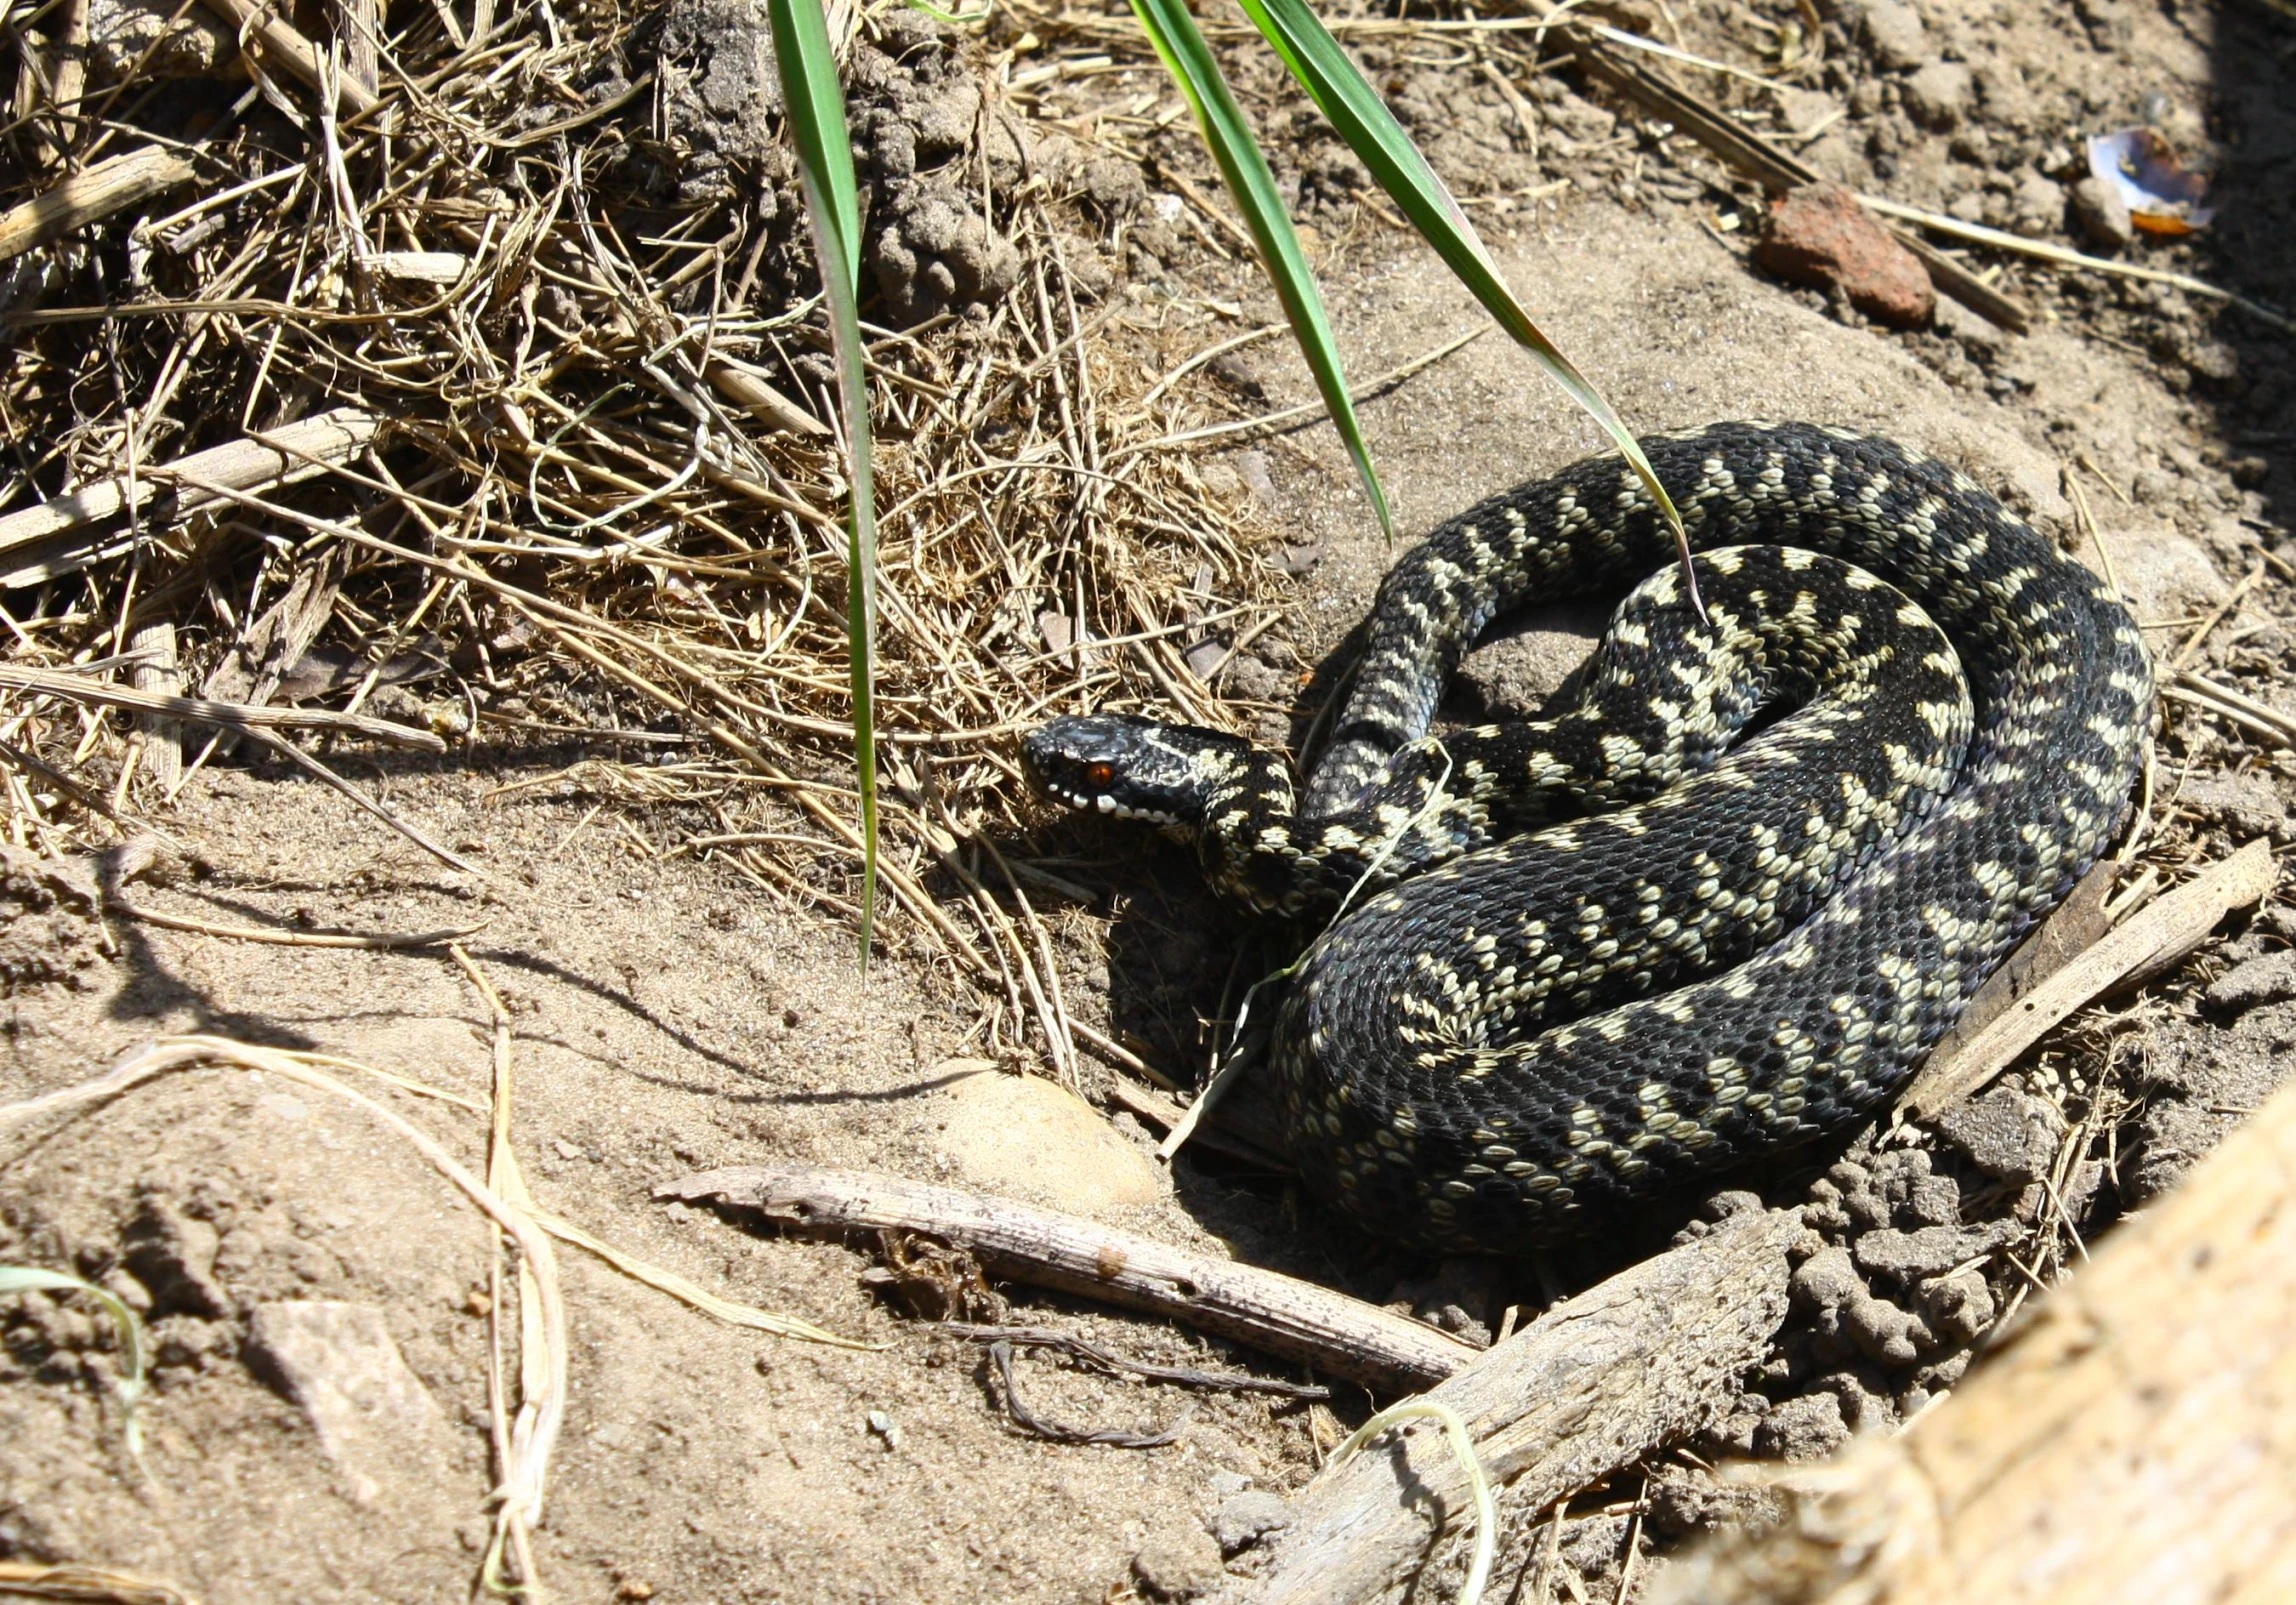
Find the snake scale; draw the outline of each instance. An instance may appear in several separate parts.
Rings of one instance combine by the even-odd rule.
[[[1602,1231],[1733,1168],[1849,1132],[1889,1101],[2028,930],[2063,898],[2124,823],[2152,715],[2154,680],[2138,628],[2112,591],[1958,470],[1900,444],[1813,424],[1724,423],[1641,443],[1687,524],[1706,621],[1681,592],[1671,533],[1621,457],[1597,457],[1481,502],[1395,562],[1366,621],[1361,662],[1315,771],[1297,788],[1284,757],[1220,732],[1111,714],[1058,718],[1023,742],[1028,770],[1056,800],[1193,835],[1213,886],[1246,907],[1322,926],[1284,988],[1270,1049],[1294,1160],[1306,1182],[1376,1234],[1456,1251],[1507,1252]],[[1544,721],[1428,735],[1442,686],[1492,619],[1526,603],[1628,589],[1573,710]]]

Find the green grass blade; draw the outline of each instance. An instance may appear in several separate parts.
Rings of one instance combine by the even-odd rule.
[[[873,720],[876,604],[876,546],[871,430],[858,309],[860,222],[852,154],[837,69],[820,0],[766,0],[789,128],[805,189],[836,359],[840,404],[851,463],[848,562],[848,630],[857,780],[864,843],[859,955],[865,972],[872,936],[878,862],[878,812]]]
[[[1244,10],[1386,193],[1492,316],[1615,441],[1673,528],[1687,569],[1688,547],[1680,516],[1633,437],[1601,394],[1536,326],[1511,291],[1464,212],[1371,85],[1302,0],[1238,0]]]
[[[117,1330],[122,1350],[122,1374],[115,1386],[122,1408],[124,1441],[133,1460],[142,1468],[143,1440],[139,1408],[146,1389],[148,1368],[144,1327],[136,1312],[108,1289],[68,1274],[17,1265],[0,1265],[0,1295],[39,1291],[77,1293],[94,1299],[104,1310]]]
[[[1192,109],[1205,142],[1249,230],[1327,408],[1360,473],[1383,531],[1393,539],[1392,517],[1366,445],[1319,292],[1266,161],[1209,48],[1183,0],[1131,0],[1135,14]]]

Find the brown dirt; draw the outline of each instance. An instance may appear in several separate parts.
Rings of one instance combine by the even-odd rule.
[[[575,1388],[537,1558],[564,1600],[1065,1602],[1135,1597],[1134,1556],[1186,1556],[1224,1499],[1304,1482],[1331,1434],[1328,1411],[1113,1382],[1045,1360],[1022,1362],[1031,1405],[1055,1420],[1141,1430],[1188,1418],[1169,1448],[1054,1446],[1011,1426],[979,1353],[875,1302],[861,1249],[768,1237],[649,1198],[684,1171],[772,1156],[964,1181],[948,1061],[976,1054],[987,997],[891,914],[887,955],[857,977],[850,931],[671,846],[692,822],[560,772],[584,752],[482,742],[364,774],[486,875],[448,872],[318,787],[269,765],[208,771],[160,821],[183,847],[126,895],[164,912],[226,922],[412,930],[486,922],[468,948],[513,1012],[517,1147],[540,1203],[626,1249],[734,1297],[883,1346],[856,1353],[730,1329],[564,1250]],[[120,1453],[109,1334],[72,1302],[27,1297],[0,1311],[0,1558],[104,1562],[167,1577],[212,1602],[461,1598],[486,1542],[488,1241],[475,1213],[370,1115],[236,1072],[195,1071],[11,1146],[0,1180],[0,1259],[80,1269],[145,1311],[157,1346],[146,1482]],[[2035,334],[2010,340],[1955,312],[1940,329],[1892,335],[1748,265],[1754,195],[1563,73],[1526,81],[1545,141],[1536,156],[1457,34],[1376,39],[1364,53],[1477,214],[1538,316],[1638,428],[1789,415],[1879,429],[1955,459],[2069,540],[2071,464],[2131,603],[2168,651],[2283,539],[2296,486],[2288,337],[2180,293],[2011,265],[2004,281],[2045,310]],[[1953,1380],[2028,1268],[2056,1275],[2087,1234],[2166,1185],[2285,1073],[2296,1032],[2296,982],[2215,985],[2287,949],[2296,925],[2271,908],[2175,976],[2082,1017],[2007,1082],[2025,1149],[1971,1127],[1774,1183],[1776,1202],[1812,1202],[1798,1322],[1704,1450],[1804,1455],[1908,1413]],[[1806,156],[1849,185],[2064,239],[2061,149],[2074,133],[2150,118],[2220,147],[2219,226],[2185,246],[2131,248],[2281,306],[2296,304],[2296,108],[2287,74],[2296,28],[2265,6],[2021,8],[1970,0],[1892,6],[1868,0],[1777,119],[1804,130],[1839,112]],[[260,947],[93,916],[93,873],[15,852],[0,888],[8,1034],[0,1100],[56,1091],[162,1032],[204,1031],[351,1056],[473,1099],[487,1093],[487,1011],[445,956]],[[1184,853],[1061,822],[1016,850],[1094,899],[1045,909],[1070,1008],[1193,1075],[1248,937],[1203,898]],[[1109,281],[1108,371],[1125,383],[1272,317],[1272,303],[1172,182],[1211,183],[1183,123],[1158,134],[1111,123],[1110,150],[1144,139],[1145,183],[1101,167],[1077,216]],[[1300,674],[1339,643],[1389,559],[1334,439],[1317,426],[1207,459],[1206,482],[1250,509],[1296,582],[1288,624],[1237,657],[1217,685],[1240,716],[1280,735]],[[1492,335],[1366,406],[1371,441],[1405,531],[1597,446],[1595,432]],[[1535,1289],[1389,1255],[1312,1220],[1277,1178],[1184,1157],[1150,1202],[1108,1202],[1107,1218],[1172,1242],[1243,1255],[1472,1326]],[[372,1306],[446,1424],[441,1452],[348,1471],[247,1349],[252,1311],[293,1299]],[[1283,122],[1278,167],[1314,227],[1335,323],[1356,375],[1381,372],[1475,325],[1467,298],[1358,203],[1352,168],[1307,121]],[[2296,765],[2226,724],[2169,707],[2147,861],[2169,871],[2261,831],[2285,840]],[[2193,660],[2278,706],[2296,708],[2296,598],[2268,565]],[[1590,1493],[1562,1551],[1585,1598],[1617,1588],[1631,1530],[1668,1537],[1701,1518],[1667,1473]],[[1463,696],[1528,705],[1549,690],[1584,619],[1561,617],[1479,654]],[[1022,1310],[1143,1358],[1276,1369],[1171,1327],[1014,1293]],[[1268,340],[1198,380],[1204,407],[1254,412],[1312,394],[1287,349]],[[1147,70],[1085,77],[1016,103],[1072,140],[1158,86]],[[1676,7],[1693,50],[1767,61],[1795,6]],[[1912,1266],[1925,1228],[1983,1238],[1983,1274],[1925,1287]],[[468,1163],[484,1153],[477,1116],[385,1092]],[[1028,17],[1001,13],[986,42],[1009,50]],[[1510,1512],[1513,1555],[1538,1512]],[[2062,1171],[2058,1211],[2033,1172]],[[1087,1097],[1118,1072],[1086,1063]]]

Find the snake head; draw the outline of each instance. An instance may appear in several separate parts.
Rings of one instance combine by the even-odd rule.
[[[1021,750],[1026,768],[1043,793],[1070,807],[1170,827],[1192,827],[1201,822],[1208,785],[1215,770],[1248,750],[1248,744],[1222,732],[1160,723],[1124,715],[1062,716],[1024,738]]]

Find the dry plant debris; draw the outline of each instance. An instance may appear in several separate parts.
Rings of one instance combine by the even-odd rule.
[[[179,180],[162,199],[49,228],[0,270],[0,431],[0,567],[33,590],[8,613],[0,813],[13,840],[47,851],[112,843],[217,749],[202,731],[176,760],[187,690],[240,705],[323,700],[370,736],[386,712],[428,742],[590,746],[563,777],[611,802],[681,803],[669,850],[718,858],[771,896],[842,915],[854,873],[840,454],[823,427],[823,336],[794,233],[786,157],[764,150],[765,193],[739,193],[687,126],[669,43],[613,8],[518,7],[476,42],[441,12],[394,39],[371,94],[279,19],[250,9],[258,93],[172,117],[135,75],[35,89],[0,162],[0,215],[49,220],[107,163],[158,150],[146,166]],[[1062,250],[1075,178],[1037,172],[1018,132],[966,177],[1012,292],[872,335],[882,534],[878,734],[889,774],[889,936],[945,955],[1014,1005],[991,1029],[1008,1044],[1042,1021],[1057,1065],[1073,1052],[1033,913],[1016,925],[985,893],[1010,875],[973,844],[984,824],[1012,824],[1020,790],[1002,746],[1055,705],[1152,697],[1209,724],[1234,722],[1211,689],[1225,647],[1270,628],[1275,572],[1190,466],[1192,433],[1219,415],[1132,365]],[[877,75],[929,25],[897,15],[846,36]],[[72,670],[118,673],[102,695],[139,711],[133,724],[89,708]],[[316,772],[321,759],[241,717],[227,727]],[[395,816],[390,822],[453,865],[477,868]]]

